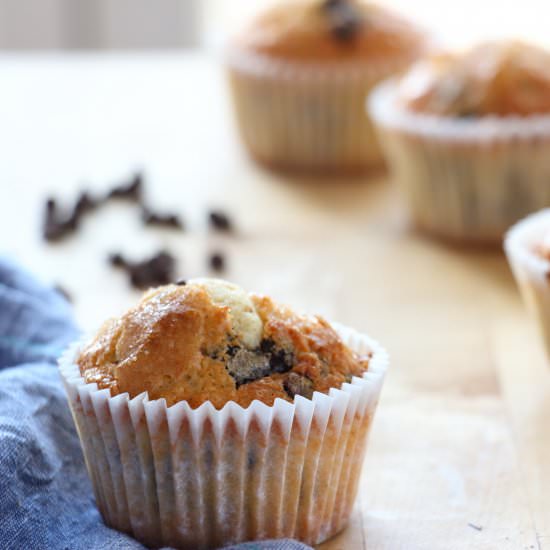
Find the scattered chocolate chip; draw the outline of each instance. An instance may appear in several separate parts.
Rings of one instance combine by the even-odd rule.
[[[178,279],[175,284],[178,286],[185,286],[187,283],[188,282],[184,279]]]
[[[130,181],[113,187],[107,194],[107,198],[121,198],[131,200],[138,202],[141,200],[143,188],[143,174],[139,172],[134,175]]]
[[[43,225],[43,235],[44,239],[51,242],[59,240],[71,232],[72,232],[76,223],[72,215],[68,218],[61,220],[57,204],[54,198],[48,198],[45,207],[45,213]]]
[[[150,258],[139,262],[130,262],[124,258],[121,254],[111,254],[109,257],[109,263],[115,267],[119,267],[127,271],[131,283],[133,287],[141,289],[160,285],[169,284],[173,279],[173,273],[176,263],[174,257],[166,251],[161,251]]]
[[[211,254],[209,260],[209,264],[211,269],[217,272],[221,272],[225,270],[225,258],[223,254],[218,252]]]
[[[355,37],[364,23],[362,15],[357,7],[353,3],[348,0],[325,0],[322,5],[323,10],[327,15],[329,19],[329,23],[331,32],[336,39],[343,42],[349,42]]]
[[[209,222],[211,227],[216,230],[229,232],[233,229],[233,225],[229,217],[223,212],[219,210],[213,210],[209,212]]]
[[[86,191],[82,191],[78,197],[74,208],[73,215],[76,214],[80,216],[95,209],[99,205],[99,201],[93,199]]]
[[[298,395],[311,399],[313,395],[313,382],[309,378],[294,372],[290,372],[285,379],[283,383],[284,388],[289,397],[293,398]]]
[[[145,225],[154,225],[174,228],[177,229],[183,229],[183,224],[181,220],[178,215],[172,214],[161,214],[155,213],[147,207],[143,206],[142,208],[141,217],[142,220]]]
[[[115,267],[123,267],[127,265],[126,261],[120,253],[113,253],[109,255],[108,260],[111,265]]]
[[[55,241],[75,232],[78,228],[83,215],[95,209],[98,205],[98,201],[91,198],[87,192],[82,192],[78,197],[70,214],[64,216],[60,213],[55,199],[51,198],[47,199],[45,208],[46,212],[43,230],[43,235],[46,240],[51,241]]]
[[[58,284],[53,287],[55,291],[61,295],[67,302],[71,303],[73,302],[71,294],[63,287]]]

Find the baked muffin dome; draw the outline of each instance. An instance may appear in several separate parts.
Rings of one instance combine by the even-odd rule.
[[[112,395],[127,392],[132,398],[147,390],[150,399],[165,398],[168,405],[185,400],[194,408],[209,400],[218,409],[230,400],[246,408],[255,398],[271,406],[277,397],[291,402],[296,394],[310,399],[314,391],[326,393],[333,387],[339,387],[354,376],[361,376],[368,368],[369,356],[360,356],[345,346],[334,329],[322,318],[299,315],[288,308],[276,304],[269,298],[246,293],[236,285],[216,279],[195,279],[182,286],[169,285],[148,291],[137,306],[119,318],[108,321],[91,343],[84,347],[77,359],[81,374],[87,383],[97,383],[98,387],[110,389]]]
[[[419,32],[406,20],[379,6],[357,0],[306,0],[279,4],[252,21],[237,40],[237,46],[256,53],[286,60],[322,62],[326,61],[359,60],[383,58],[408,52],[412,57],[425,42],[423,35]]]
[[[457,117],[477,117],[487,115],[505,116],[510,115],[530,115],[550,113],[550,54],[542,49],[517,41],[501,41],[481,44],[462,54],[439,54],[427,60],[417,63],[403,79],[400,86],[401,98],[405,106],[415,111]]]

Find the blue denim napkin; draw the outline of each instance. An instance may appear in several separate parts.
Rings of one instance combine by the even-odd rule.
[[[78,439],[56,367],[56,360],[63,348],[77,336],[70,305],[60,293],[42,285],[8,260],[0,258],[0,549],[83,549],[136,549],[144,547],[130,537],[107,527],[103,524],[94,502],[92,490],[84,464]],[[247,543],[229,547],[234,550],[306,550],[310,547],[294,541],[282,540]]]

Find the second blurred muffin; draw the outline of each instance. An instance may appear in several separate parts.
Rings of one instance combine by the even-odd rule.
[[[382,157],[369,119],[365,117],[363,107],[366,94],[376,83],[406,68],[423,50],[425,42],[421,34],[408,22],[377,6],[353,0],[306,0],[278,5],[259,17],[230,45],[228,59],[232,92],[241,133],[246,145],[255,159],[271,167],[312,172],[358,173],[381,165]]]
[[[382,84],[370,97],[370,111],[379,126],[388,157],[398,182],[406,194],[415,224],[431,233],[454,241],[476,243],[499,243],[508,227],[525,215],[550,204],[550,54],[525,43],[504,41],[480,45],[463,54],[441,54],[419,63],[400,81]]]

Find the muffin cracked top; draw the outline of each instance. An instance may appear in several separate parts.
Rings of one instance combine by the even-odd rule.
[[[257,17],[238,38],[236,44],[246,50],[287,60],[321,62],[360,59],[365,60],[384,59],[392,55],[414,57],[424,46],[424,35],[406,20],[379,6],[358,0],[301,0],[279,4]]]
[[[439,54],[416,64],[400,83],[401,100],[405,106],[415,111],[455,117],[479,117],[485,115],[495,115],[499,116],[516,115],[524,116],[550,113],[550,54],[542,49],[519,41],[502,41],[481,44],[462,54]]]
[[[209,400],[218,409],[230,400],[246,408],[255,398],[271,406],[277,397],[290,401],[298,394],[310,399],[314,391],[326,393],[333,387],[339,387],[353,376],[360,376],[368,369],[369,357],[357,355],[344,344],[334,329],[322,318],[299,315],[288,308],[276,304],[269,298],[246,293],[236,285],[216,279],[195,279],[183,286],[169,285],[148,291],[137,306],[118,318],[106,322],[94,340],[81,351],[77,359],[81,374],[87,383],[97,383],[98,387],[111,389],[111,395],[127,392],[132,398],[147,390],[150,399],[165,398],[169,406],[185,399],[193,409]]]

